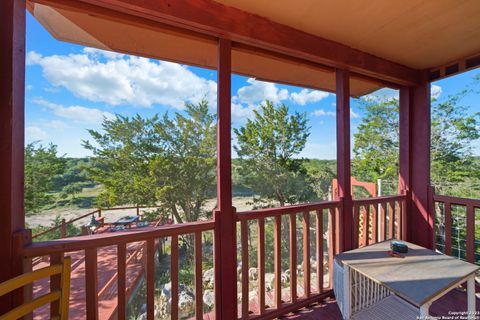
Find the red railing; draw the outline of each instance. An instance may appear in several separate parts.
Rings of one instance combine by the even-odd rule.
[[[146,268],[145,276],[146,280],[146,307],[147,319],[154,319],[155,271],[155,248],[158,243],[157,238],[171,238],[171,264],[170,268],[171,288],[171,319],[178,319],[179,311],[178,301],[179,291],[179,236],[188,235],[194,235],[195,285],[195,319],[203,319],[202,268],[202,233],[214,230],[214,221],[199,221],[184,224],[154,227],[112,233],[108,233],[33,243],[24,248],[23,255],[28,260],[38,257],[49,256],[51,264],[58,263],[67,252],[85,251],[85,267],[86,319],[98,319],[99,305],[98,301],[99,295],[98,284],[98,269],[97,253],[98,249],[111,246],[117,246],[117,264],[117,314],[119,320],[126,319],[127,291],[126,283],[127,263],[127,245],[131,243],[144,242],[145,249],[143,256]],[[60,282],[58,278],[52,278],[50,285],[51,289],[58,289]],[[55,312],[59,305],[52,304],[50,312]]]
[[[444,223],[444,253],[448,255],[452,255],[452,206],[457,207],[462,207],[466,215],[465,239],[461,239],[462,241],[466,241],[466,261],[473,263],[478,262],[475,258],[475,210],[480,208],[480,199],[474,199],[455,197],[451,196],[437,195],[433,195],[434,206],[433,210],[436,210],[436,207],[441,204],[443,205]],[[457,248],[457,250],[462,250],[461,248]]]
[[[386,196],[353,200],[354,228],[354,247],[360,247],[393,238],[400,239],[405,239],[404,221],[406,221],[406,195],[397,195],[393,196]]]
[[[318,301],[332,293],[331,286],[333,256],[337,251],[336,245],[339,234],[336,230],[339,223],[340,201],[321,202],[301,205],[247,211],[236,213],[240,231],[241,265],[240,279],[241,283],[241,304],[239,309],[241,319],[272,319]],[[274,236],[273,240],[274,280],[272,305],[266,305],[265,271],[265,249],[266,245],[265,232],[266,219],[272,219]],[[250,291],[249,270],[249,241],[253,240],[249,235],[249,228],[252,220],[256,226],[257,236],[257,294],[256,307],[252,306],[249,296]],[[288,225],[283,231],[287,230],[289,255],[289,290],[288,296],[289,302],[285,301],[285,295],[282,291],[282,221],[283,217]],[[324,286],[324,254],[325,248],[323,235],[325,215],[328,215],[328,241],[328,270],[330,277],[329,286]],[[311,236],[312,230],[311,217],[315,218],[314,230],[315,234],[314,254],[316,265],[315,275],[316,279],[313,290],[311,286]],[[302,266],[300,272],[297,272],[297,220],[301,220],[302,248]],[[302,284],[298,285],[299,273],[303,274]],[[299,288],[303,291],[300,297],[298,293]]]
[[[62,219],[59,224],[36,234],[32,235],[32,239],[40,238],[39,237],[57,230],[60,230],[60,238],[64,238],[67,237],[67,226],[85,218],[97,215],[98,219],[102,217],[102,213],[109,211],[124,210],[129,210],[136,209],[136,215],[139,216],[141,208],[142,209],[155,208],[159,208],[159,206],[127,206],[125,207],[99,208],[69,220]]]
[[[332,295],[332,265],[334,255],[342,250],[340,227],[342,223],[342,201],[338,200],[247,211],[235,213],[239,237],[237,241],[240,252],[238,280],[241,285],[238,311],[240,319],[271,319],[296,310]],[[179,319],[178,297],[179,291],[179,236],[187,235],[193,236],[195,281],[195,319],[203,319],[202,268],[202,233],[215,230],[215,221],[201,221],[191,223],[145,228],[113,233],[105,233],[82,237],[76,237],[29,244],[24,248],[24,257],[29,260],[44,256],[50,256],[50,263],[58,263],[66,253],[84,251],[85,268],[86,314],[87,319],[98,319],[99,296],[117,294],[118,319],[126,319],[126,303],[128,296],[126,279],[128,262],[141,252],[144,263],[143,272],[146,282],[147,319],[154,319],[155,286],[154,257],[159,238],[171,238],[171,319]],[[356,245],[364,245],[391,238],[403,238],[406,195],[373,198],[354,200],[353,208]],[[99,289],[97,285],[98,270],[97,259],[99,249],[115,245],[117,264],[114,276]],[[256,279],[251,283],[249,279],[249,267],[253,267],[252,255],[257,262]],[[128,256],[127,244],[144,242],[133,255]],[[53,278],[50,285],[55,288],[61,283]],[[268,291],[265,284],[267,274],[270,278]],[[249,297],[253,286],[256,299]],[[266,265],[273,268],[272,274],[267,273]],[[266,227],[273,231],[273,237],[266,231]],[[271,247],[273,252],[265,250]]]

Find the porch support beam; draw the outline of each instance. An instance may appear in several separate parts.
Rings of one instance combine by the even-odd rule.
[[[214,259],[215,271],[215,291],[216,319],[237,319],[237,288],[236,265],[236,243],[235,210],[232,205],[231,153],[231,41],[219,38],[218,49],[217,117],[217,200],[218,204],[215,213],[215,255]]]
[[[422,78],[421,84],[411,87],[405,87],[400,89],[400,167],[399,188],[407,191],[407,210],[406,235],[408,240],[419,245],[432,249],[434,241],[433,218],[433,208],[431,208],[430,193],[430,167],[431,127],[431,107],[430,84],[426,73]]]
[[[18,260],[17,250],[13,250],[13,234],[24,227],[23,192],[24,126],[24,98],[25,66],[25,0],[1,0],[0,6],[0,122],[0,246],[3,261],[0,265],[0,282],[7,280],[23,272],[12,266],[22,265]],[[13,303],[11,294],[0,297],[0,315],[11,308]]]
[[[336,124],[337,146],[337,167],[338,195],[342,200],[341,223],[337,224],[340,232],[340,239],[344,242],[339,244],[340,252],[352,249],[354,245],[353,232],[353,215],[351,187],[351,162],[350,139],[350,108],[349,71],[342,69],[336,69]]]
[[[217,1],[205,0],[188,1],[184,0],[173,1],[159,0],[33,0],[33,2],[78,10],[88,9],[91,14],[96,9],[107,9],[158,22],[182,29],[196,32],[205,35],[228,38],[236,42],[325,65],[337,68],[347,68],[352,71],[363,75],[395,83],[399,85],[415,85],[420,71],[405,66],[350,47],[344,44],[326,39],[233,7],[227,6]]]

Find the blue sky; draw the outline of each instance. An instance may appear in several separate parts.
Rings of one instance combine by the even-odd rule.
[[[99,129],[103,118],[110,118],[117,114],[132,116],[136,114],[146,117],[165,112],[181,112],[185,101],[196,102],[204,98],[208,100],[214,112],[216,105],[216,71],[117,54],[57,41],[28,13],[27,28],[26,107],[26,142],[39,141],[43,144],[52,142],[57,145],[60,153],[73,157],[89,156],[89,152],[82,148],[81,141],[89,139],[88,129]],[[301,155],[309,158],[334,159],[336,150],[335,135],[335,95],[324,92],[277,84],[262,82],[249,78],[233,75],[232,80],[232,111],[233,127],[241,126],[252,114],[252,110],[266,99],[287,104],[292,112],[296,111],[307,112],[311,133],[305,149]],[[432,91],[441,98],[460,91],[479,71],[473,72],[438,81]],[[356,101],[352,100],[352,135],[361,120],[362,112]],[[480,112],[479,94],[472,94],[463,100],[463,104],[472,106],[471,112]],[[391,95],[396,93],[384,89],[378,95]],[[480,142],[475,143],[475,153],[480,155]]]

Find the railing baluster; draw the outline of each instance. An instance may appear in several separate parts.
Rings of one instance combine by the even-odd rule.
[[[402,237],[402,208],[400,202],[401,201],[395,201],[396,211],[396,219],[397,223],[396,228],[396,235],[397,239],[401,239]]]
[[[394,232],[394,228],[395,218],[394,220],[395,214],[394,215],[395,208],[394,203],[390,202],[389,203],[389,225],[388,223],[389,231],[389,238],[391,239],[395,238]]]
[[[194,247],[195,253],[195,301],[196,305],[195,309],[196,319],[201,320],[203,319],[203,291],[202,293],[203,285],[202,262],[202,232],[195,232],[195,243]]]
[[[316,269],[317,275],[317,293],[323,293],[323,272],[324,274],[323,267],[323,210],[317,210],[316,213],[316,255],[317,271]]]
[[[366,245],[370,244],[369,236],[370,222],[370,207],[369,205],[365,205],[364,208],[364,224],[363,241],[364,245]]]
[[[242,277],[241,275],[242,283],[242,319],[248,319],[249,315],[249,275],[248,271],[249,267],[249,261],[248,238],[248,221],[244,220],[240,222],[241,228],[241,241],[242,263]]]
[[[451,235],[452,229],[452,222],[451,209],[451,205],[449,202],[445,202],[444,205],[444,209],[445,229],[445,246],[444,253],[447,255],[452,255],[452,233]]]
[[[88,320],[98,320],[98,298],[97,289],[98,285],[97,270],[97,248],[89,248],[85,250],[85,277],[86,299],[86,314]]]
[[[374,204],[372,207],[373,211],[372,212],[372,229],[371,233],[372,239],[372,243],[377,243],[378,241],[378,209],[377,205]]]
[[[297,240],[296,235],[296,214],[289,214],[290,226],[289,232],[290,246],[290,286],[291,302],[293,303],[297,301],[297,267],[296,260],[297,262],[296,243]]]
[[[311,289],[310,284],[310,226],[310,215],[308,211],[303,213],[303,267],[304,289],[304,296],[309,298]]]
[[[178,274],[178,236],[174,234],[171,238],[171,320],[178,320]]]
[[[126,320],[126,243],[121,243],[117,245],[117,269],[118,273],[117,282],[118,308],[117,306],[118,313],[118,320]]]
[[[336,229],[332,230],[333,234],[333,239],[335,239],[334,243],[335,249],[335,253],[337,254],[343,252],[343,240],[342,235],[343,235],[341,227],[343,224],[343,215],[339,213],[341,212],[339,207],[335,208],[334,209],[333,207],[329,209],[330,213],[335,217],[335,228]]]
[[[467,227],[466,229],[467,233],[466,237],[467,243],[467,261],[471,263],[473,263],[475,259],[475,248],[474,244],[475,240],[475,210],[473,206],[469,204],[469,205],[466,206],[467,214]]]
[[[259,218],[258,221],[258,280],[258,285],[259,309],[261,315],[265,312],[265,222],[264,218]]]
[[[387,229],[386,220],[386,204],[387,203],[384,202],[380,203],[380,241],[382,241],[386,240],[386,227]]]
[[[50,288],[51,292],[59,290],[61,290],[61,276],[59,275],[53,275],[55,276],[51,276],[50,284]],[[57,265],[62,263],[63,255],[62,253],[56,253],[50,255],[50,265]],[[50,305],[50,312],[51,318],[58,316],[60,308],[59,302],[58,300],[53,302]]]
[[[336,248],[335,241],[335,234],[336,226],[335,211],[331,210],[330,209],[328,217],[329,233],[329,246],[328,250],[329,250],[328,256],[329,260],[329,268],[328,266],[329,274],[329,287],[331,288],[333,285],[333,261],[335,253],[335,246]]]
[[[281,224],[282,220],[281,216],[275,216],[274,235],[274,265],[275,287],[275,305],[277,309],[281,307],[282,303],[282,296],[281,277],[282,273],[281,264],[282,260],[281,259]]]
[[[354,248],[358,248],[359,244],[359,237],[360,221],[359,214],[360,214],[359,210],[360,211],[359,205],[355,205],[354,203],[353,209],[354,213],[353,222],[353,244]]]
[[[155,300],[154,298],[155,292],[155,240],[156,239],[152,238],[147,240],[147,248],[146,257],[147,261],[146,272],[146,286],[147,296],[146,300],[147,304],[147,320],[154,320]]]

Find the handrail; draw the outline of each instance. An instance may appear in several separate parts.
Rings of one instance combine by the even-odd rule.
[[[286,214],[293,213],[308,211],[333,208],[337,208],[341,205],[341,201],[337,200],[331,201],[322,201],[302,204],[285,206],[283,207],[269,208],[253,210],[243,211],[236,214],[237,221],[254,220],[254,219],[263,218],[273,217]]]
[[[438,195],[434,194],[433,197],[434,201],[437,202],[449,203],[455,205],[460,205],[467,206],[469,205],[478,208],[480,208],[480,199],[469,198],[465,198],[454,196]]]
[[[124,231],[97,234],[86,236],[80,236],[34,243],[24,248],[23,253],[25,258],[47,255],[55,253],[69,252],[73,251],[98,248],[107,246],[139,241],[144,241],[149,239],[156,238],[182,235],[192,233],[210,230],[214,230],[214,220],[201,221],[155,227],[147,227],[139,229],[132,229]]]
[[[452,206],[456,206],[465,207],[466,217],[466,233],[465,237],[466,245],[466,261],[473,263],[477,262],[475,248],[476,243],[475,238],[475,209],[480,209],[480,199],[464,198],[454,196],[436,195],[434,192],[432,196],[433,200],[433,204],[437,203],[443,203],[444,207],[443,211],[444,215],[444,253],[447,255],[452,255],[453,251],[452,231],[453,227]],[[435,205],[432,207],[435,215]],[[461,248],[456,248],[456,250],[461,250]]]
[[[391,196],[384,196],[368,198],[356,199],[353,200],[354,205],[356,205],[363,206],[376,204],[384,202],[398,201],[402,200],[406,198],[406,195],[395,195]]]

